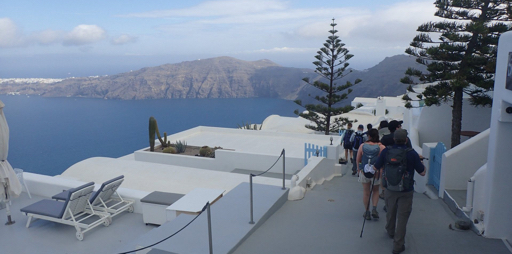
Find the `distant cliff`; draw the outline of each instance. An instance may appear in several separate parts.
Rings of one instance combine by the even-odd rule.
[[[229,57],[213,58],[145,68],[135,71],[108,76],[79,78],[71,78],[50,84],[44,83],[24,83],[4,82],[0,83],[0,93],[38,94],[49,97],[83,97],[113,99],[162,99],[185,98],[232,98],[271,97],[287,99],[301,99],[308,102],[309,95],[313,96],[319,92],[301,81],[303,77],[318,78],[314,71],[309,69],[282,67],[269,60],[245,61]],[[362,78],[363,82],[356,86],[352,95],[375,97],[379,95],[398,95],[405,91],[405,85],[400,84],[399,80],[407,67],[416,65],[413,58],[401,55],[387,58],[377,65],[365,71],[354,71],[344,79],[353,81],[357,78]]]

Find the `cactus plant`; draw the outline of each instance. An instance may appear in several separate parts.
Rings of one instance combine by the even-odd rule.
[[[187,146],[186,142],[182,141],[184,142],[178,140],[174,145],[174,146],[176,149],[177,153],[184,153],[187,147]]]
[[[164,132],[164,138],[163,140],[159,132],[157,122],[155,118],[151,116],[149,119],[149,127],[150,151],[154,151],[155,141],[155,134],[156,134],[161,144],[161,147],[164,148],[168,146],[167,138],[167,134],[168,133]]]
[[[154,151],[155,141],[156,125],[156,120],[154,117],[150,117],[149,120],[149,137],[150,147],[150,151]]]
[[[203,157],[212,157],[213,153],[213,151],[210,147],[206,146],[202,146],[204,147],[201,147],[199,151],[199,155]]]
[[[176,148],[172,147],[167,147],[165,148],[164,148],[162,152],[165,153],[167,153],[176,154],[177,152]]]

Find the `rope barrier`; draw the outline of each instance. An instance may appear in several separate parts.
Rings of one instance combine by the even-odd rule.
[[[134,250],[126,252],[122,252],[118,254],[125,254],[137,252],[154,246],[167,240],[174,236],[190,225],[193,222],[205,211],[209,203],[209,201],[202,209],[198,215],[183,227],[171,235],[153,244]]]
[[[281,153],[281,154],[271,167],[269,168],[265,171],[261,173],[254,175],[256,174],[251,174],[253,177],[260,176],[266,173],[276,165],[276,164],[283,155],[283,153]]]

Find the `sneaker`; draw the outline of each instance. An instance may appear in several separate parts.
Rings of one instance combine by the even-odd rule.
[[[367,220],[371,220],[371,216],[370,211],[366,211],[363,213],[363,217]]]
[[[352,176],[355,176],[357,174],[357,170],[356,172],[352,172]]]
[[[383,209],[386,213],[387,211],[387,207],[385,206],[384,205]]]
[[[353,158],[350,158],[351,163],[353,164]]]
[[[379,214],[376,209],[373,209],[371,213],[371,216],[374,218],[378,219],[379,218]]]
[[[403,245],[398,249],[393,249],[392,253],[394,254],[398,254],[404,251],[405,249],[405,245]]]
[[[384,196],[384,192],[383,192],[379,194],[379,198],[384,200],[385,199]]]

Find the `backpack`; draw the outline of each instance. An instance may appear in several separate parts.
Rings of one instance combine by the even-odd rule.
[[[373,178],[373,177],[375,173],[372,166],[376,161],[378,157],[380,151],[380,147],[377,143],[376,145],[363,144],[362,157],[362,162],[364,166],[364,170],[363,171],[366,178]]]
[[[384,168],[383,174],[384,182],[383,180],[384,185],[388,190],[393,191],[400,192],[411,188],[413,184],[413,174],[409,174],[407,171],[407,153],[413,149],[411,148],[388,148]]]
[[[361,144],[365,142],[364,141],[363,134],[361,133],[357,133],[356,131],[353,145],[353,149],[356,150],[358,150]]]
[[[343,143],[349,145],[347,144],[351,144],[350,139],[351,136],[353,132],[353,130],[349,129],[348,128],[345,132],[343,139]]]

